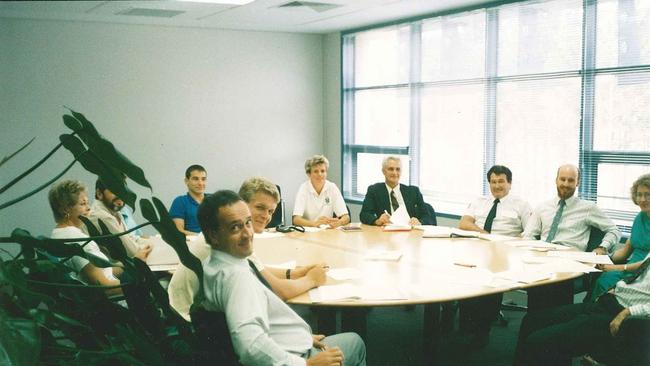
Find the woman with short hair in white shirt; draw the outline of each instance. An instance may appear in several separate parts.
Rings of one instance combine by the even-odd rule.
[[[86,187],[82,182],[74,180],[66,180],[54,185],[49,191],[48,198],[57,226],[53,229],[51,237],[55,239],[82,238],[89,238],[80,228],[84,225],[79,216],[87,217],[90,211],[90,207]],[[99,268],[92,264],[88,259],[78,256],[74,256],[64,263],[75,271],[79,280],[90,285],[115,286],[121,284],[117,277],[122,272],[118,267]],[[83,247],[84,251],[102,259],[109,261],[105,254],[101,252],[98,246],[93,240]],[[106,290],[106,295],[118,295],[122,293],[121,287]],[[85,241],[78,242],[81,246]]]
[[[327,180],[327,173],[329,166],[329,161],[322,155],[315,155],[305,161],[305,171],[309,179],[300,186],[297,193],[293,213],[293,224],[297,225],[313,227],[318,227],[322,225],[328,225],[332,228],[344,225],[350,222],[350,217],[345,202],[339,189],[335,184]]]

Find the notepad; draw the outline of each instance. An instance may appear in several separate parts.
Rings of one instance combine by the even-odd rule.
[[[593,252],[587,252],[565,251],[549,251],[547,256],[552,257],[557,257],[569,259],[584,263],[599,264],[613,264],[610,257],[607,255],[600,255]]]
[[[341,230],[345,232],[355,232],[362,231],[361,224],[362,223],[351,223],[345,226],[341,226],[340,229]]]
[[[389,232],[402,231],[410,231],[412,227],[409,225],[402,225],[390,224],[382,227],[382,230],[385,231]]]

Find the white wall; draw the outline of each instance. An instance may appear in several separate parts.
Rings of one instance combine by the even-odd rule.
[[[106,137],[143,169],[155,189],[154,194],[169,204],[173,197],[184,192],[183,175],[185,168],[192,163],[203,164],[208,170],[208,191],[225,188],[237,190],[242,180],[253,175],[266,176],[282,186],[288,209],[292,209],[295,192],[304,179],[303,164],[306,157],[323,151],[324,137],[323,118],[330,115],[323,111],[323,87],[323,36],[313,35],[71,22],[0,19],[0,95],[1,157],[9,154],[34,136],[35,143],[16,158],[0,168],[0,186],[27,167],[34,163],[58,142],[58,135],[67,131],[61,120],[65,105],[84,113]],[[0,212],[0,235],[4,236],[17,226],[28,229],[34,234],[49,234],[54,224],[47,202],[46,190],[22,203]],[[67,151],[60,151],[52,160],[21,183],[0,196],[1,203],[26,192],[56,174],[72,157]],[[92,188],[95,178],[76,166],[64,177],[81,179]],[[138,189],[143,197],[148,192]]]

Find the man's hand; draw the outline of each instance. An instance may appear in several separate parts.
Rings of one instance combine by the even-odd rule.
[[[315,266],[309,270],[306,274],[305,276],[313,281],[314,288],[315,287],[320,286],[326,282],[326,270],[324,266]]]
[[[596,268],[604,272],[613,271],[617,270],[616,269],[616,265],[610,264],[598,264],[597,263]]]
[[[325,335],[320,334],[318,335],[312,335],[313,343],[313,347],[321,350],[325,350],[326,349],[326,345],[320,341],[325,338]]]
[[[411,217],[413,218],[410,218],[409,224],[413,226],[417,225],[421,225],[420,221],[415,217]]]
[[[616,336],[619,330],[622,323],[630,314],[629,308],[625,308],[611,321],[609,326],[611,335]]]
[[[593,252],[599,255],[607,255],[608,253],[607,249],[603,247],[600,246],[596,248],[591,252]]]
[[[380,226],[386,225],[390,223],[390,215],[386,214],[388,213],[383,213],[374,223],[375,225]]]
[[[317,226],[324,225],[329,225],[331,218],[323,216],[320,216],[315,222]]]
[[[337,346],[332,348],[326,348],[321,352],[314,356],[306,360],[307,366],[339,366],[343,365],[343,354]]]
[[[151,252],[153,248],[152,247],[150,244],[147,244],[141,248],[134,256],[140,259],[145,262],[148,256]]]

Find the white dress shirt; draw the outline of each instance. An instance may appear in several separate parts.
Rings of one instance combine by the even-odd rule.
[[[204,265],[204,287],[206,299],[203,306],[209,311],[224,311],[233,345],[240,362],[245,365],[306,365],[306,360],[302,358],[312,347],[311,327],[274,293],[263,285],[252,271],[246,258],[238,258],[221,251],[213,249]]]
[[[581,251],[586,251],[591,227],[596,227],[606,233],[600,245],[609,251],[618,243],[621,234],[614,223],[602,212],[594,202],[580,199],[572,195],[566,202],[553,243],[574,247]],[[559,207],[560,198],[556,197],[543,203],[534,210],[523,235],[528,240],[540,235],[541,240],[546,240],[556,213]]]
[[[101,219],[111,233],[116,234],[128,230],[122,216],[119,212],[114,212],[110,210],[99,200],[95,200],[91,206],[89,218],[101,233],[101,229],[98,223],[98,219]],[[146,239],[138,239],[135,235],[130,233],[131,234],[122,235],[120,239],[129,257],[134,257],[137,252],[146,244]],[[83,230],[87,232],[87,229],[84,224]]]
[[[301,216],[307,220],[313,221],[323,216],[331,219],[335,213],[338,218],[348,213],[342,194],[335,184],[326,180],[320,194],[318,194],[309,180],[300,185],[296,196],[293,213],[294,216]]]
[[[54,228],[51,235],[51,238],[58,239],[84,238],[89,237],[82,230],[74,226],[68,226],[63,228]],[[78,256],[74,256],[69,260],[64,263],[75,271],[75,277],[80,281],[85,283],[78,275],[86,265],[90,263],[88,259]],[[83,247],[84,251],[103,259],[109,261],[106,255],[100,250],[98,245],[93,241],[91,241]],[[106,268],[102,268],[102,271],[107,279],[114,280],[116,279],[113,274],[112,266]],[[85,242],[78,242],[76,243],[81,245]],[[69,242],[68,244],[72,244],[75,242]]]
[[[524,230],[532,212],[531,206],[524,200],[516,196],[511,195],[507,195],[501,199],[497,206],[496,215],[493,222],[491,232],[493,234],[512,236],[519,236]],[[483,228],[487,217],[493,205],[495,198],[491,196],[489,197],[482,197],[471,203],[467,208],[464,215],[474,218],[476,226]]]
[[[650,268],[646,268],[644,272],[636,279],[632,283],[628,284],[624,280],[619,281],[614,289],[614,293],[619,304],[626,308],[629,308],[631,315],[650,318]],[[645,259],[646,261],[650,256],[650,252]]]
[[[389,206],[391,210],[390,214],[392,215],[394,212],[392,205],[391,196],[391,191],[394,191],[395,196],[397,201],[399,205],[399,207],[405,207],[405,203],[400,189],[400,184],[396,184],[395,188],[391,188],[388,184],[385,184],[388,191],[388,198]]]

